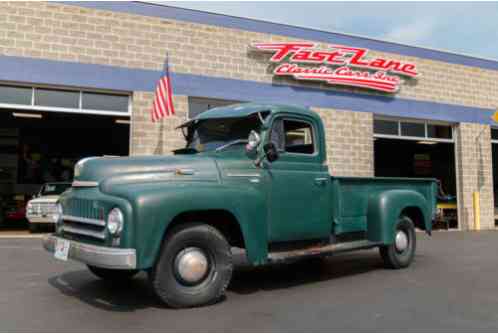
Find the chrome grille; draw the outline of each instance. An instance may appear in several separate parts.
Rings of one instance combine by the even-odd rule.
[[[103,207],[97,205],[96,206],[97,202],[93,200],[83,199],[78,199],[72,198],[67,200],[63,203],[63,207],[64,215],[91,219],[98,220],[104,220],[104,211]]]
[[[104,208],[98,205],[98,203],[92,200],[80,199],[76,199],[72,198],[67,200],[63,203],[62,232],[73,236],[96,239],[101,241],[106,239],[106,225]]]
[[[31,203],[31,204],[28,208],[28,213],[29,215],[38,216],[47,216],[56,212],[56,204],[54,203],[44,203],[41,202],[37,203]]]

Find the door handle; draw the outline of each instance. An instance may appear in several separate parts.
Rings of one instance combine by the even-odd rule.
[[[324,186],[327,182],[328,178],[322,177],[318,178],[314,178],[316,179],[314,181],[315,185],[320,186]]]

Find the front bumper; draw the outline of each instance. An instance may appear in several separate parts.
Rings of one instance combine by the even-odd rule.
[[[35,216],[27,215],[27,218],[30,223],[38,223],[55,224],[55,222],[53,218],[52,217],[44,216]]]
[[[49,236],[44,238],[43,243],[44,248],[50,253],[54,253],[57,239],[62,239],[70,242],[69,255],[67,256],[71,259],[79,261],[89,265],[103,268],[116,269],[136,269],[136,253],[135,249],[129,249],[105,247],[86,244],[71,240],[58,237],[54,235]]]

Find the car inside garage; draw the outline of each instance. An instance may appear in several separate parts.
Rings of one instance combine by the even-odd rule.
[[[42,87],[27,87],[6,85],[0,86],[0,227],[4,229],[24,229],[28,227],[26,216],[26,204],[41,188],[43,184],[71,182],[75,163],[84,157],[110,155],[129,155],[129,93],[90,92],[79,90],[58,89]]]
[[[455,151],[452,126],[444,123],[430,123],[425,121],[383,118],[375,118],[374,123],[374,165],[376,177],[436,178],[439,182],[438,201],[438,213],[434,229],[458,229],[456,191]]]

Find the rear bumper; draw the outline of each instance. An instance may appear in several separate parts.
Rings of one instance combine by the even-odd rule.
[[[103,268],[116,269],[136,269],[136,253],[135,249],[129,249],[105,247],[90,245],[62,238],[52,235],[44,238],[43,243],[44,248],[50,253],[54,253],[57,239],[68,240],[70,243],[69,253],[68,258],[90,265]]]

